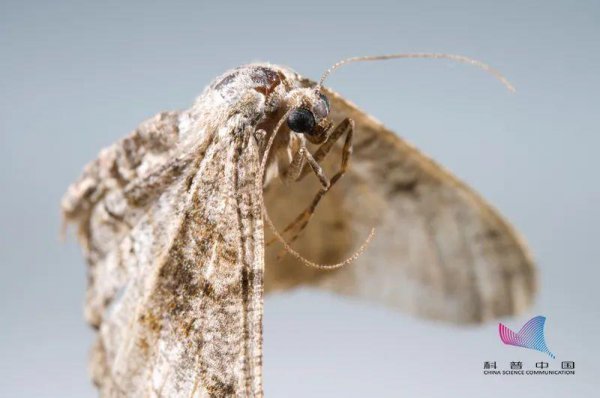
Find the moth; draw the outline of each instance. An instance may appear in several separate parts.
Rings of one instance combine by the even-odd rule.
[[[322,85],[328,73],[350,62],[398,58],[445,58],[482,67],[509,84],[491,67],[466,57],[442,54],[398,54],[386,56],[351,58],[334,64],[317,83],[285,67],[265,63],[249,64],[229,71],[215,79],[188,110],[159,113],[118,142],[100,152],[98,158],[86,166],[80,178],[69,187],[61,203],[65,221],[77,224],[78,236],[89,267],[85,317],[98,333],[91,357],[91,374],[103,397],[262,397],[262,294],[304,285],[379,302],[419,316],[459,323],[475,323],[520,312],[531,303],[536,287],[536,270],[525,245],[509,224],[487,203],[462,182],[338,94]],[[265,221],[273,232],[265,235]]]

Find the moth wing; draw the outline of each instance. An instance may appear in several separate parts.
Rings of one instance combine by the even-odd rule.
[[[179,167],[174,163],[178,157],[165,152],[162,160],[119,189],[108,190],[76,219],[85,232],[91,280],[86,308],[89,320],[99,331],[91,361],[93,377],[103,396],[128,397],[189,396],[261,396],[261,348],[263,245],[260,193],[254,185],[258,154],[254,141],[238,142],[245,132],[239,130],[239,123],[232,123],[230,137],[237,137],[235,142],[213,140],[214,135],[207,135],[200,143],[195,158]],[[128,226],[120,225],[113,215],[96,210],[105,206],[106,198],[119,192],[132,192],[138,190],[134,200],[125,201],[122,223],[136,221]],[[112,244],[97,249],[94,245],[103,245],[100,237],[106,237]],[[106,223],[116,226],[117,232],[110,235]],[[99,178],[97,185],[108,184],[107,180]],[[173,166],[178,173],[168,172]]]
[[[176,147],[179,141],[179,129],[181,114],[177,112],[162,112],[145,121],[127,136],[101,151],[98,158],[86,165],[81,175],[68,189],[62,200],[61,206],[63,213],[70,222],[84,217],[84,213],[88,212],[111,191],[120,190],[131,181],[146,174],[150,170],[159,165],[167,163],[170,154]]]
[[[107,267],[111,262],[102,261],[122,242],[174,178],[185,169],[183,160],[172,161],[179,158],[177,154],[180,141],[180,125],[184,115],[178,112],[163,112],[145,121],[127,136],[101,151],[98,158],[86,165],[81,175],[68,189],[62,199],[61,208],[65,222],[76,224],[79,238],[89,265],[88,272],[88,286],[85,310],[86,319],[94,326],[99,326],[102,313],[115,294],[129,277],[128,270]]]
[[[371,227],[376,227],[375,237],[367,249],[354,263],[334,271],[309,269],[288,255],[278,262],[276,250],[269,250],[265,286],[267,292],[286,289],[304,284],[342,294],[371,300],[421,316],[460,323],[479,322],[520,312],[531,304],[536,288],[536,270],[527,248],[516,232],[500,214],[471,189],[447,171],[365,113],[336,93],[327,90],[333,121],[337,123],[347,117],[355,120],[354,149],[348,172],[320,203],[306,230],[294,246],[298,251],[318,263],[332,263],[350,256],[367,236]],[[297,215],[310,201],[319,188],[310,174],[302,181],[286,187],[275,183],[265,196],[267,208],[280,227]],[[339,144],[323,163],[328,175],[333,175],[340,161],[341,153]]]
[[[134,188],[134,181],[152,181],[151,174],[168,167],[179,142],[179,129],[181,114],[177,112],[162,112],[144,122],[127,136],[101,151],[98,158],[86,165],[80,177],[70,186],[61,201],[61,209],[66,222],[77,223],[80,240],[85,249],[89,259],[95,260],[104,256],[124,235],[142,214],[144,209],[152,200],[147,200],[145,204],[138,203],[134,204],[124,198],[124,193],[127,188]],[[92,218],[103,221],[103,226],[89,224]],[[155,197],[161,193],[161,189],[155,189]],[[97,233],[101,233],[101,237],[92,235],[92,230]]]

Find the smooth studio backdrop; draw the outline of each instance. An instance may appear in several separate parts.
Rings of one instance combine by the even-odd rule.
[[[402,52],[451,52],[475,57],[496,66],[516,84],[519,92],[512,96],[494,79],[475,68],[444,61],[413,60],[358,64],[339,70],[327,83],[464,179],[506,215],[527,239],[539,264],[542,285],[535,306],[520,318],[502,320],[516,330],[531,316],[545,314],[547,343],[558,359],[576,361],[576,376],[483,377],[483,361],[495,361],[505,369],[508,361],[523,361],[527,367],[547,358],[542,353],[501,345],[496,322],[467,328],[420,320],[387,309],[306,290],[268,298],[265,305],[265,388],[267,397],[528,397],[573,396],[590,397],[597,393],[600,323],[598,303],[600,198],[598,153],[600,146],[600,3],[596,1],[302,1],[254,1],[247,2],[153,1],[1,1],[0,12],[0,397],[92,397],[96,395],[87,375],[87,354],[93,335],[82,318],[86,266],[72,235],[65,245],[59,242],[59,199],[66,188],[102,147],[107,146],[159,111],[187,108],[208,82],[228,68],[258,60],[288,65],[305,75],[316,79],[332,63],[347,56]]]

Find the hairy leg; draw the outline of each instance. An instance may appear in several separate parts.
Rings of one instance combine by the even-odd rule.
[[[324,159],[336,143],[344,134],[344,133],[352,135],[354,128],[354,122],[352,119],[346,118],[336,126],[325,142],[319,146],[313,155],[314,160],[319,163]],[[311,168],[305,167],[304,168],[299,176],[296,180],[300,180],[309,173],[310,169]]]
[[[298,179],[300,175],[304,168],[306,161],[306,155],[308,151],[306,147],[301,146],[294,155],[291,161],[285,170],[282,175],[282,180],[286,185]]]
[[[321,188],[315,196],[309,206],[294,219],[283,231],[284,233],[293,229],[296,230],[290,240],[291,243],[297,238],[306,226],[314,213],[317,206],[320,201],[336,182],[343,176],[347,169],[352,151],[352,142],[354,127],[354,122],[350,119],[346,119],[339,124],[328,138],[317,150],[313,156],[306,150],[302,151],[303,155],[306,159],[307,167],[301,172],[297,179],[300,180],[311,170],[315,173],[321,183]],[[342,151],[341,166],[335,175],[329,180],[325,175],[319,163],[329,152],[336,142],[345,132],[346,135]]]

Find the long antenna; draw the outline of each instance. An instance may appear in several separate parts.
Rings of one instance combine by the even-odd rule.
[[[446,59],[465,64],[469,64],[477,67],[489,73],[499,80],[508,90],[514,93],[516,90],[506,77],[502,75],[499,71],[493,68],[489,65],[477,60],[465,56],[452,54],[438,53],[402,53],[398,54],[394,54],[373,56],[364,56],[347,58],[337,62],[324,72],[316,89],[320,90],[327,77],[334,71],[343,65],[351,63],[367,61],[375,61],[395,59]]]

